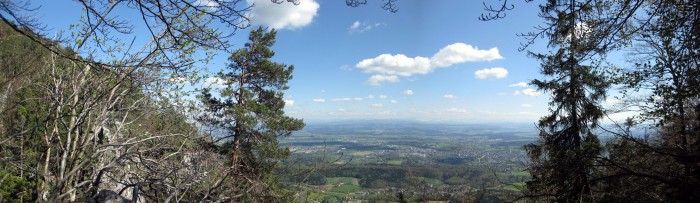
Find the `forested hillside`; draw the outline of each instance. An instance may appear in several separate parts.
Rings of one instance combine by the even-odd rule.
[[[12,29],[9,25],[3,22],[0,26],[0,59],[2,94],[0,105],[2,116],[0,128],[2,160],[0,172],[3,180],[0,198],[4,201],[36,201],[45,200],[88,201],[115,197],[114,193],[130,198],[137,195],[155,199],[165,199],[176,191],[202,187],[203,173],[214,168],[208,167],[194,168],[194,159],[206,157],[218,159],[218,155],[208,152],[197,136],[195,128],[187,122],[183,113],[167,103],[146,96],[139,82],[107,69],[90,69],[86,63],[60,57]],[[74,53],[67,49],[59,49],[62,54],[70,55]],[[187,193],[181,194],[179,198],[187,197]]]
[[[268,83],[282,90],[292,71],[282,66],[255,66],[268,67],[267,71],[249,75],[249,80],[258,80],[250,89],[261,92],[247,97],[250,103],[234,106],[242,110],[254,108],[246,125],[267,125],[271,131],[259,133],[250,130],[254,127],[235,125],[237,141],[233,143],[224,130],[212,135],[194,125],[196,119],[203,126],[225,124],[204,118],[214,115],[222,109],[221,105],[211,107],[199,117],[181,106],[182,101],[152,95],[168,89],[148,80],[159,80],[147,75],[160,73],[134,67],[112,68],[80,57],[68,58],[76,52],[63,48],[46,49],[43,45],[56,43],[35,35],[31,38],[17,31],[24,28],[2,22],[0,26],[0,79],[1,91],[0,150],[2,157],[0,164],[0,202],[65,201],[85,201],[89,202],[126,201],[185,202],[230,199],[243,199],[259,201],[278,201],[292,197],[283,191],[271,175],[277,160],[288,156],[287,148],[278,147],[276,138],[283,132],[301,128],[301,121],[290,118],[281,121],[282,96],[264,85]],[[263,57],[271,57],[273,53],[261,47],[274,45],[275,33],[259,29],[251,35],[252,44],[264,36],[264,42],[251,48],[265,52]],[[241,160],[230,160],[231,152],[242,152]],[[275,73],[279,81],[258,79]],[[266,140],[249,140],[253,136],[267,136]],[[264,114],[273,121],[256,120]],[[208,103],[214,102],[214,97],[201,98]],[[246,70],[261,71],[261,68],[252,69],[245,63]],[[241,162],[239,166],[231,167],[231,162]],[[255,59],[268,65],[267,59]],[[290,121],[294,125],[291,129],[287,126]],[[228,99],[221,102],[232,102]]]

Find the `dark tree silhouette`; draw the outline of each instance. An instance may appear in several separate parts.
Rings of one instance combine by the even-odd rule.
[[[398,12],[398,8],[399,9],[397,5],[398,0],[383,0],[382,10],[383,9],[393,13]],[[367,4],[367,0],[346,0],[346,5],[353,7],[357,7],[362,5],[366,5]]]

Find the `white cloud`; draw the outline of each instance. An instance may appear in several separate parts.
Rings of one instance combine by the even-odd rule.
[[[198,6],[204,6],[208,7],[213,10],[217,10],[220,5],[216,1],[212,0],[197,0],[197,1],[193,3],[193,5]]]
[[[387,75],[393,75],[407,77],[416,74],[427,74],[438,68],[448,67],[457,64],[466,62],[489,61],[503,58],[499,53],[498,49],[494,47],[488,50],[480,50],[476,47],[462,43],[454,43],[443,48],[430,58],[419,56],[411,57],[401,54],[382,54],[374,58],[369,59],[365,59],[354,65],[359,69],[367,73],[377,73]]]
[[[379,103],[375,103],[370,106],[374,107],[383,107],[383,104]]]
[[[252,24],[265,25],[277,29],[297,29],[309,25],[317,14],[320,5],[314,0],[299,0],[299,5],[295,5],[291,3],[286,2],[279,4],[277,4],[269,0],[247,0],[248,5],[256,4],[250,11],[249,16]]]
[[[206,87],[225,88],[227,87],[226,82],[226,81],[220,78],[216,77],[210,77],[206,79],[205,79],[203,83],[203,86]]]
[[[364,22],[356,21],[351,24],[351,25],[348,29],[350,30],[348,31],[352,33],[356,32],[361,33],[370,30],[379,26],[384,25],[384,23],[376,23],[372,24]]]
[[[356,67],[368,73],[378,73],[392,75],[409,76],[415,74],[426,74],[432,71],[430,64],[430,60],[424,57],[420,57],[410,58],[402,54],[391,55],[389,54],[383,54],[371,59],[366,59],[359,62]]]
[[[374,99],[375,97],[375,96],[371,94],[366,97],[368,99]]]
[[[313,103],[314,102],[322,103],[326,101],[325,99],[321,98],[317,98],[313,99]]]
[[[530,104],[529,104],[521,104],[521,106],[525,108],[530,108],[534,106]]]
[[[350,27],[349,29],[351,30],[355,30],[359,28],[361,24],[359,21],[355,21]]]
[[[399,103],[397,101],[392,99],[392,100],[389,101],[394,104]]]
[[[285,106],[294,106],[295,101],[293,100],[284,100],[285,104]]]
[[[526,87],[529,85],[525,82],[520,82],[513,84],[509,85],[509,87]]]
[[[447,110],[448,112],[459,113],[470,113],[465,109],[455,108],[451,108]]]
[[[379,95],[379,98],[381,99],[385,99],[388,97],[385,95]]]
[[[489,68],[478,70],[474,73],[475,78],[479,79],[494,78],[503,78],[507,76],[508,75],[508,71],[504,68],[500,67],[496,67],[494,68]]]
[[[382,82],[384,82],[395,83],[400,81],[398,77],[395,75],[374,75],[370,77],[367,82],[371,85],[374,86],[380,86]]]
[[[339,102],[348,102],[355,101],[357,102],[365,100],[363,99],[365,98],[357,97],[353,98],[347,97],[343,97],[345,98],[335,98],[330,101]]]
[[[444,98],[449,99],[456,99],[457,97],[451,94],[447,94],[443,96]]]
[[[476,47],[462,43],[456,43],[447,46],[443,48],[431,58],[431,65],[434,67],[448,67],[452,65],[466,62],[483,61],[489,61],[499,59],[504,59],[499,53],[498,48],[492,48],[488,50],[480,50]]]
[[[402,92],[404,93],[402,94],[409,95],[413,95],[413,91],[411,90],[406,90]]]
[[[615,98],[607,98],[604,102],[605,105],[609,105],[612,106],[622,103],[622,100]]]
[[[537,96],[541,95],[541,93],[533,89],[529,88],[522,90],[522,94],[529,96]]]
[[[343,112],[347,111],[346,110],[342,108],[339,108],[338,111]]]

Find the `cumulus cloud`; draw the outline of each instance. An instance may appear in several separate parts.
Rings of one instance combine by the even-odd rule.
[[[449,99],[456,99],[457,97],[451,94],[447,94],[443,96],[444,98]]]
[[[494,78],[503,78],[507,76],[508,75],[508,71],[504,68],[500,67],[496,67],[494,68],[489,68],[478,70],[474,73],[475,78],[479,79]]]
[[[220,78],[216,77],[209,77],[204,80],[203,85],[204,87],[208,87],[223,88],[227,87],[226,82],[226,81]]]
[[[427,74],[438,68],[448,67],[453,65],[467,62],[488,61],[495,60],[503,58],[496,47],[486,50],[480,50],[476,47],[462,43],[457,43],[446,46],[440,50],[430,58],[421,56],[411,57],[401,54],[382,54],[374,58],[366,59],[362,60],[354,66],[366,73],[375,73],[392,76],[400,76],[407,77],[416,74]],[[351,28],[355,26],[354,23]]]
[[[389,101],[394,104],[399,103],[397,101],[392,99],[392,100]]]
[[[370,106],[374,107],[383,107],[383,104],[379,103],[375,103]]]
[[[357,102],[365,100],[363,99],[365,98],[358,97],[352,98],[348,97],[345,97],[341,98],[335,98],[330,101],[339,102],[350,102],[354,101]]]
[[[285,104],[285,106],[294,106],[295,101],[290,99],[291,100],[284,100]]]
[[[322,103],[326,101],[325,99],[321,98],[317,98],[313,99],[313,103],[314,102]]]
[[[541,93],[533,89],[529,88],[522,90],[522,94],[529,96],[537,96],[541,95]]]
[[[413,91],[411,90],[406,90],[402,92],[403,94],[408,95],[413,95]]]
[[[385,95],[379,95],[379,98],[381,99],[385,99],[388,97]]]
[[[364,22],[356,21],[351,24],[351,25],[348,29],[350,33],[354,33],[356,32],[361,33],[370,30],[379,26],[384,25],[384,23],[375,23],[373,24]]]
[[[356,67],[367,73],[378,73],[392,75],[409,76],[415,74],[427,74],[432,70],[430,66],[430,59],[423,57],[418,57],[410,58],[402,54],[390,55],[392,54],[383,54],[371,59],[366,59],[359,62]]]
[[[343,112],[347,111],[346,110],[342,108],[339,108],[338,111]]]
[[[299,5],[295,5],[291,3],[286,2],[279,4],[277,4],[269,0],[247,0],[248,5],[256,5],[251,8],[249,15],[252,24],[265,25],[277,29],[297,29],[309,25],[317,14],[320,5],[314,0],[299,0]]]
[[[375,96],[371,94],[366,97],[368,99],[374,99],[375,97]]]
[[[529,108],[534,107],[530,104],[521,104],[521,106],[525,108]]]
[[[452,65],[466,62],[483,61],[490,61],[504,58],[499,54],[498,48],[492,48],[488,50],[480,50],[476,47],[462,43],[456,43],[447,46],[443,48],[431,58],[431,65],[434,67],[448,67]]]
[[[371,85],[374,86],[379,86],[384,82],[395,83],[400,81],[398,77],[395,75],[374,75],[370,77],[367,82]]]
[[[524,82],[520,82],[516,83],[509,85],[509,87],[527,87],[528,85],[528,83]]]

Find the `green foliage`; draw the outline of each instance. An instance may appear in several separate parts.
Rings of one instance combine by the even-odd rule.
[[[11,30],[8,25],[0,22],[0,90],[0,169],[0,188],[1,202],[12,201],[68,201],[71,195],[65,195],[63,200],[52,195],[74,189],[73,184],[79,181],[86,183],[73,194],[76,201],[89,200],[98,189],[105,189],[104,185],[92,184],[96,176],[127,168],[114,166],[138,165],[147,167],[132,167],[129,173],[156,181],[140,188],[141,192],[154,200],[164,200],[163,194],[173,189],[163,185],[181,181],[190,185],[192,180],[183,181],[177,177],[185,173],[173,173],[185,167],[182,161],[184,152],[199,146],[194,141],[178,135],[193,135],[195,130],[182,113],[166,103],[144,103],[140,101],[148,100],[135,82],[129,79],[121,80],[118,76],[108,71],[93,69],[84,73],[80,63],[51,55],[49,51],[30,39]],[[74,140],[97,134],[89,123],[98,120],[96,108],[106,103],[114,105],[105,109],[107,118],[104,124],[104,134],[111,130],[113,140],[99,139],[87,140],[70,155],[66,165],[69,170],[74,167],[76,174],[64,183],[58,182],[61,152],[70,150],[63,146],[70,131]],[[114,134],[118,134],[132,142],[148,138],[144,141],[118,150],[123,155],[134,154],[149,161],[137,163],[129,161],[122,161],[98,173],[101,164],[107,164],[113,156],[104,152],[116,150],[104,150],[107,144],[121,144]],[[116,93],[124,93],[119,99],[108,102],[106,93],[113,89]],[[123,132],[117,132],[113,125],[124,120]],[[85,75],[85,83],[79,83],[73,80],[75,75]],[[57,48],[58,53],[75,54],[61,48]],[[79,95],[76,103],[72,104],[71,94]],[[69,127],[72,118],[76,118],[75,127]],[[78,85],[85,91],[76,91]],[[108,176],[118,177],[116,172]],[[135,178],[128,181],[140,181]],[[108,178],[102,177],[102,182]]]
[[[4,140],[0,146],[0,202],[11,201],[31,201],[36,199],[36,187],[39,177],[33,171],[38,165],[42,157],[42,153],[46,148],[46,141],[40,137],[46,130],[45,124],[49,117],[46,110],[50,104],[46,100],[46,95],[42,85],[49,79],[42,70],[47,51],[40,48],[33,42],[27,38],[16,33],[6,23],[0,23],[0,140]]]
[[[556,50],[548,54],[531,54],[542,61],[542,73],[550,78],[532,81],[538,88],[552,93],[550,115],[542,118],[539,124],[541,129],[540,142],[526,146],[531,162],[528,170],[534,178],[526,183],[527,195],[541,201],[572,202],[694,202],[700,200],[699,151],[700,96],[700,71],[698,67],[700,42],[697,34],[700,30],[700,3],[693,1],[607,1],[603,0],[583,1],[550,1],[542,5],[540,14],[547,22],[548,27],[543,28],[541,33],[531,35],[549,37],[549,46]],[[599,105],[611,84],[624,85],[625,104],[642,113],[616,126],[618,131],[605,130],[616,137],[603,146],[593,129],[598,127],[598,121],[606,114]],[[605,57],[608,50],[635,45],[631,59],[634,68],[622,70],[619,66],[605,67]],[[631,129],[639,127],[645,128],[643,134]],[[580,25],[587,25],[588,29],[581,29]]]
[[[276,31],[272,30],[267,32],[262,27],[251,31],[248,42],[245,47],[234,52],[229,59],[230,63],[224,71],[218,73],[217,77],[226,81],[227,87],[216,91],[218,97],[212,93],[212,89],[204,89],[201,97],[206,109],[206,114],[199,119],[207,124],[226,131],[223,136],[232,147],[228,147],[233,158],[238,163],[232,163],[234,169],[232,181],[234,191],[246,191],[255,184],[261,189],[255,189],[254,193],[243,192],[241,200],[256,201],[279,201],[284,195],[274,194],[282,191],[278,184],[277,177],[270,173],[278,166],[278,161],[286,158],[290,155],[289,148],[279,146],[277,138],[291,135],[293,131],[300,130],[304,125],[303,121],[287,116],[284,111],[283,91],[288,88],[287,83],[291,78],[294,67],[270,61],[275,54],[270,48],[275,42]],[[244,180],[253,180],[252,184]]]
[[[636,55],[633,68],[626,69],[621,76],[621,81],[627,88],[624,92],[627,102],[636,104],[642,114],[627,120],[615,139],[606,146],[610,155],[605,159],[606,169],[603,175],[615,178],[603,185],[605,201],[694,202],[700,200],[700,159],[700,124],[700,69],[698,65],[700,60],[700,40],[698,36],[700,29],[700,1],[652,1],[647,4],[649,20],[647,25],[639,28],[640,32],[635,39],[640,45],[633,51]],[[654,130],[640,134],[630,130],[640,127]],[[639,97],[638,92],[649,93]]]
[[[35,182],[26,178],[26,177],[14,175],[13,173],[8,173],[7,171],[0,169],[0,202],[12,202],[31,201],[34,197],[35,199],[32,189],[36,187]]]
[[[552,26],[545,31],[549,41],[549,46],[557,49],[549,54],[530,54],[541,61],[541,72],[548,79],[532,81],[537,88],[551,94],[550,114],[540,119],[538,126],[540,130],[540,142],[525,146],[531,161],[528,171],[532,174],[533,179],[527,182],[530,196],[550,198],[550,201],[594,201],[590,196],[594,160],[601,152],[600,142],[592,129],[597,127],[604,113],[600,104],[604,99],[610,84],[602,73],[601,60],[594,60],[591,56],[603,52],[599,47],[604,30],[588,29],[587,26],[599,26],[601,22],[596,17],[600,16],[599,11],[605,9],[606,5],[604,1],[581,2],[573,1],[551,1],[543,5],[540,15]]]

